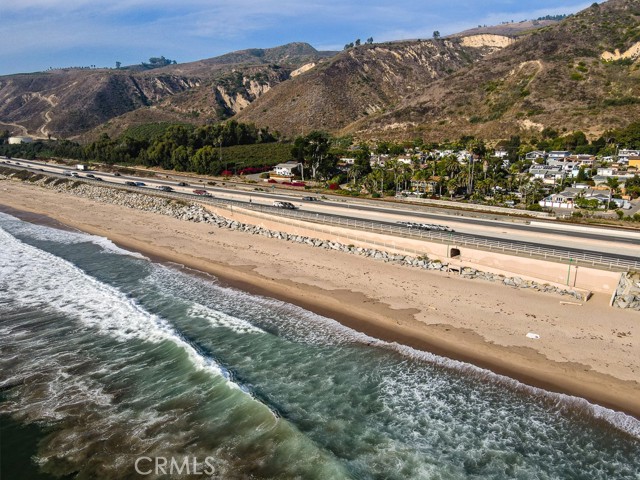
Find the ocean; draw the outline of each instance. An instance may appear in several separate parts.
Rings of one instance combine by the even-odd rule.
[[[0,212],[0,476],[3,480],[41,478],[122,479],[126,478],[423,479],[640,479],[640,421],[581,400],[536,389],[476,367],[369,337],[329,319],[284,302],[230,288],[213,278],[175,265],[159,263],[120,248],[104,238],[27,222]]]

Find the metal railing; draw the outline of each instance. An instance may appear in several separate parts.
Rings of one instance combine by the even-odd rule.
[[[71,177],[50,172],[36,172],[38,173],[101,186],[190,202],[197,202],[225,208],[237,207],[287,218],[329,226],[340,227],[386,235],[444,244],[457,248],[464,246],[476,249],[525,257],[543,259],[560,263],[588,266],[596,268],[619,271],[640,271],[640,260],[630,260],[611,255],[586,252],[542,246],[523,242],[495,240],[462,233],[415,229],[400,225],[392,225],[381,222],[354,219],[333,215],[322,214],[301,210],[293,210],[233,200],[175,192],[165,192],[147,187],[136,187],[95,180],[84,177]],[[26,169],[19,166],[5,165],[17,169]],[[385,245],[393,242],[379,242]]]

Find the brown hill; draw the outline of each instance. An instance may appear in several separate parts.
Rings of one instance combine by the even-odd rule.
[[[444,78],[508,44],[511,40],[506,37],[491,36],[489,43],[483,40],[474,43],[461,38],[423,41],[394,42],[382,44],[362,45],[348,50],[298,76],[280,84],[236,116],[237,120],[265,125],[289,135],[299,134],[314,129],[321,129],[335,132],[349,127],[359,120],[382,115],[398,106],[404,99],[422,90],[427,85],[439,79]]]
[[[149,70],[131,67],[120,70],[99,69],[95,70],[70,69],[0,77],[0,127],[4,126],[17,133],[28,133],[36,136],[75,137],[94,129],[115,133],[132,124],[159,121],[183,121],[197,123],[225,118],[236,113],[276,84],[288,78],[294,70],[310,62],[319,62],[334,52],[319,52],[308,44],[294,43],[269,49],[253,49],[234,52],[210,59]]]
[[[514,134],[536,136],[545,126],[562,131],[582,130],[594,137],[611,128],[626,125],[640,114],[640,4],[635,0],[611,0],[600,5],[596,4],[556,25],[529,33],[506,48],[445,79],[432,83],[416,96],[407,98],[396,108],[348,128],[363,137],[391,136],[405,138],[453,139],[465,134],[496,140]]]
[[[339,135],[350,134],[363,138],[421,138],[437,140],[458,138],[463,135],[474,135],[489,139],[498,139],[517,134],[535,137],[545,126],[562,131],[581,130],[594,137],[609,129],[626,125],[640,113],[640,6],[637,0],[611,0],[600,5],[596,4],[560,22],[551,21],[525,22],[471,30],[442,40],[401,42],[378,45],[366,45],[341,53],[328,62],[290,81],[282,83],[238,115],[238,120],[249,121],[291,134],[298,134],[311,129],[324,129]],[[494,32],[509,32],[515,36],[494,35]]]

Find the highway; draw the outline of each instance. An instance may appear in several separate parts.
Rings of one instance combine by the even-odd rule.
[[[437,224],[450,227],[459,235],[471,238],[519,243],[534,247],[538,246],[574,252],[583,252],[606,255],[615,258],[638,261],[640,257],[640,232],[617,229],[596,228],[578,225],[555,224],[538,220],[530,221],[485,213],[481,219],[466,212],[455,211],[449,214],[426,207],[395,205],[391,206],[370,204],[359,199],[324,199],[320,201],[302,201],[303,196],[313,194],[272,189],[270,184],[259,185],[227,186],[218,182],[215,186],[204,184],[202,180],[179,174],[171,178],[119,176],[99,171],[83,172],[55,164],[21,159],[0,159],[0,161],[14,167],[22,167],[60,174],[73,172],[81,177],[91,174],[108,182],[123,184],[127,182],[143,182],[151,191],[160,186],[168,186],[178,193],[192,194],[193,190],[206,190],[216,198],[256,205],[270,205],[276,200],[292,202],[303,211],[347,219],[377,222],[382,225],[396,225],[400,221]],[[186,182],[189,186],[179,186],[178,182]]]

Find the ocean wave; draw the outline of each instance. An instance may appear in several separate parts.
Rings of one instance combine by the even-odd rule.
[[[130,251],[119,247],[106,237],[99,236],[77,231],[62,230],[41,225],[36,225],[22,221],[17,218],[5,213],[0,212],[0,226],[14,236],[22,237],[27,236],[35,240],[55,242],[61,244],[69,245],[85,243],[92,243],[100,247],[104,252],[134,257],[142,259],[148,258],[138,252]]]
[[[28,245],[4,230],[0,229],[0,242],[3,246],[3,254],[0,258],[0,287],[11,299],[22,307],[47,310],[51,309],[80,320],[84,325],[94,328],[101,333],[123,341],[134,338],[150,342],[170,341],[183,350],[195,368],[209,373],[215,376],[226,376],[223,369],[214,361],[201,355],[175,331],[168,321],[146,311],[134,300],[129,298],[118,290],[93,278],[71,263],[52,254]],[[238,388],[233,382],[228,382],[231,387]]]

